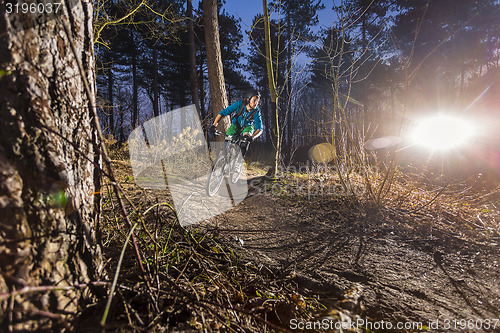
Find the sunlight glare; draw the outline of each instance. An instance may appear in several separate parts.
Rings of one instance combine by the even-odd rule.
[[[412,136],[414,143],[431,149],[444,150],[464,144],[473,136],[473,127],[470,123],[463,119],[447,115],[440,115],[433,117],[424,119],[418,122]]]

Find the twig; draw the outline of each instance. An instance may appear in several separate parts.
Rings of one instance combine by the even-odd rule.
[[[145,326],[144,322],[142,320],[135,310],[125,299],[120,291],[118,289],[118,292],[122,298],[124,304],[127,311],[127,315],[129,318],[130,325],[131,324],[132,324],[130,320],[130,316],[129,316],[128,311],[131,311],[134,315],[138,322],[143,326]]]
[[[442,187],[434,197],[435,198],[433,198],[423,205],[419,207],[416,208],[408,213],[412,214],[410,213],[415,213],[419,211],[432,203],[440,196],[447,187],[450,184],[447,184],[443,187]]]
[[[86,72],[80,59],[78,53],[71,37],[71,33],[68,24],[65,20],[60,20],[63,27],[79,70],[80,75],[82,79],[87,97],[90,110],[92,113],[96,133],[99,138],[99,143],[94,143],[95,148],[100,145],[100,150],[104,161],[105,161],[109,176],[112,181],[115,188],[115,194],[125,219],[131,231],[133,228],[123,201],[118,193],[118,189],[117,182],[113,172],[110,159],[105,145],[105,141],[99,121],[99,118],[95,107],[94,96],[89,83],[85,74]],[[133,233],[130,233],[136,256],[137,262],[145,279],[147,288],[151,291],[151,288],[148,277],[143,265],[139,249]],[[157,302],[152,301],[157,311],[159,311]],[[65,15],[68,15],[66,7],[64,5]]]
[[[77,288],[79,289],[91,286],[106,286],[110,284],[109,282],[98,281],[96,282],[92,282],[84,284],[77,284],[69,286],[26,286],[18,290],[14,289],[11,293],[0,293],[0,301],[12,297],[20,295],[24,295],[30,293],[44,292],[58,290],[71,290]],[[124,290],[128,288],[123,286]]]
[[[14,306],[15,298],[13,294],[12,296],[10,296],[9,308],[8,319],[8,331],[10,332],[14,331],[12,329],[13,318]],[[14,286],[14,290],[15,292],[15,288]]]
[[[233,308],[229,310],[231,310],[236,311],[251,317],[256,320],[266,325],[268,325],[274,329],[279,331],[291,333],[293,331],[291,331],[287,329],[276,325],[260,317],[255,315],[249,311],[238,308]],[[226,305],[220,304],[206,300],[201,300],[201,302],[209,304],[216,306],[220,308],[226,308],[228,311],[229,309]]]
[[[130,231],[124,244],[122,248],[114,278],[107,303],[104,312],[101,322],[101,325],[104,326],[106,321],[107,317],[111,304],[115,288],[116,288],[117,281],[119,274],[125,251],[127,245],[138,223],[135,223],[135,224]]]

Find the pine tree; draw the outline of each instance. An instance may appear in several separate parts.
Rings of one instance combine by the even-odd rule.
[[[3,133],[0,139],[0,253],[1,262],[0,289],[1,294],[18,291],[25,288],[34,292],[16,293],[1,301],[0,312],[5,330],[14,331],[60,331],[85,302],[83,286],[100,278],[103,266],[100,248],[97,243],[100,209],[100,160],[97,116],[95,110],[94,79],[95,71],[92,24],[93,12],[92,1],[72,1],[71,15],[60,15],[57,20],[45,22],[16,13],[0,16],[0,48],[2,73],[0,77],[0,123]],[[24,25],[32,23],[31,29]],[[50,314],[41,317],[40,313]]]

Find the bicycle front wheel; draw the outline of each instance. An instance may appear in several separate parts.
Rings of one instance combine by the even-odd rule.
[[[230,180],[233,184],[237,183],[241,175],[243,166],[243,159],[241,155],[242,154],[238,154],[238,150],[236,147],[232,147],[230,158],[231,156],[230,165],[230,176]]]
[[[211,197],[217,193],[221,185],[224,176],[225,158],[221,153],[214,163],[210,173],[209,173],[206,186],[206,194]]]

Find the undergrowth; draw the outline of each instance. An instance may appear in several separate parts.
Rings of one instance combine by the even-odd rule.
[[[125,168],[119,176],[123,192],[119,194],[127,204],[128,219],[133,223],[133,233],[117,201],[113,187],[108,183],[104,196],[102,238],[108,276],[116,278],[116,288],[108,291],[106,297],[89,307],[80,320],[79,325],[89,325],[83,319],[89,316],[100,318],[93,326],[97,329],[105,327],[107,331],[164,331],[181,330],[255,332],[270,330],[287,332],[290,319],[312,320],[327,310],[318,299],[307,294],[289,277],[276,270],[242,258],[238,252],[219,239],[217,229],[201,231],[195,227],[184,228],[180,224],[166,192],[160,197],[167,198],[163,203],[134,185],[124,147],[111,151],[116,169]],[[464,241],[491,246],[497,246],[499,213],[497,206],[500,195],[500,189],[488,190],[464,183],[441,186],[423,182],[413,175],[397,172],[390,188],[381,203],[374,203],[366,193],[334,193],[335,198],[344,198],[365,217],[370,214],[390,218],[420,237],[431,237],[439,232]],[[335,175],[325,173],[311,174],[297,174],[289,173],[261,186],[262,192],[296,200],[314,200],[309,192],[297,192],[297,187],[315,186],[319,188],[339,184]],[[348,176],[350,184],[362,186],[366,178],[354,173]],[[381,181],[382,175],[370,174],[370,180],[375,186]],[[266,170],[253,170],[257,174],[263,174]],[[130,237],[131,233],[137,237],[135,242]]]
[[[104,253],[107,260],[106,268],[109,275],[116,278],[116,289],[108,291],[108,295],[88,309],[82,318],[99,317],[100,323],[95,322],[95,330],[104,327],[108,331],[152,331],[195,330],[243,332],[268,330],[285,331],[290,319],[295,318],[308,320],[324,307],[315,299],[303,296],[294,282],[265,266],[242,259],[239,254],[219,241],[217,231],[201,231],[195,228],[184,228],[180,224],[170,202],[158,202],[136,188],[129,176],[120,177],[124,191],[121,196],[129,200],[127,206],[128,218],[133,224],[133,233],[136,237],[136,246],[130,239],[131,232],[114,196],[113,187],[108,184],[104,195],[102,237]]]

